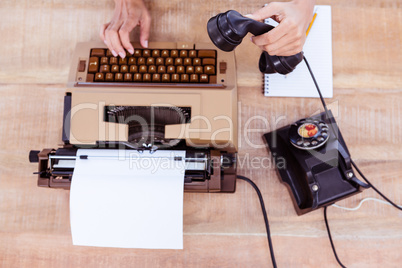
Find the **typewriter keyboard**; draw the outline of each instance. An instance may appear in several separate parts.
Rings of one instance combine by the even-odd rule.
[[[108,49],[100,49],[96,48],[91,50],[87,69],[88,73],[86,82],[101,83],[155,83],[172,84],[187,83],[216,84],[216,50],[173,49],[135,49],[134,54],[127,53],[127,55],[124,59],[119,57],[114,57]]]

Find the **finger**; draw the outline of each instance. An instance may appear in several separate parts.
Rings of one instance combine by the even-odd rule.
[[[143,47],[147,48],[148,46],[148,42],[150,29],[151,23],[151,18],[148,12],[146,12],[142,17],[142,18],[140,21],[140,42]]]
[[[275,43],[273,45],[272,49],[275,51],[271,52],[276,54],[274,55],[281,55],[285,53],[287,53],[296,52],[293,54],[295,54],[301,51],[305,42],[306,38],[305,34],[299,34],[289,33]]]
[[[302,51],[304,47],[300,46],[300,42],[295,42],[286,46],[281,48],[281,49],[276,52],[275,51],[276,55],[281,56],[291,56],[296,54]]]
[[[117,54],[112,45],[109,32],[108,33],[108,29],[106,29],[105,32],[105,42],[109,49],[115,58],[116,57],[117,57],[118,54]],[[109,25],[108,28],[110,27]]]
[[[109,23],[103,24],[100,29],[100,37],[103,42],[107,45],[106,43],[105,36],[105,32],[106,28],[110,25],[110,21]]]
[[[262,46],[262,49],[267,51],[269,55],[284,56],[289,56],[294,55],[302,51],[303,46],[303,42],[299,39],[295,39],[290,36],[288,37],[286,36],[278,42],[272,45],[268,46]]]
[[[246,15],[246,17],[256,20],[260,21],[278,14],[279,13],[280,13],[282,9],[280,3],[273,2],[266,5],[266,6],[258,10],[251,14]]]
[[[120,38],[118,33],[116,32],[118,31],[113,31],[111,34],[111,42],[113,47],[115,51],[121,58],[125,58],[126,56],[126,52],[124,50],[123,46],[121,44]]]
[[[252,42],[258,46],[269,45],[274,43],[281,39],[284,35],[285,36],[288,31],[286,25],[280,24],[279,25],[269,32],[262,35],[252,37]]]
[[[301,50],[293,49],[283,52],[277,54],[277,56],[292,56],[298,54],[300,51],[301,53]]]
[[[137,18],[133,18],[131,19],[127,19],[124,23],[119,30],[119,35],[122,46],[130,53],[132,54],[134,53],[134,49],[130,41],[129,33],[130,35],[130,33],[135,27],[138,23],[138,19]]]
[[[109,25],[105,32],[107,44],[111,51],[114,56],[117,57],[117,55],[121,55],[119,56],[123,58],[125,57],[125,52],[120,42],[120,40],[119,36],[117,32],[118,26],[114,25]]]
[[[290,19],[285,19],[276,27],[267,33],[267,37],[271,43],[272,43],[276,42],[282,38],[287,34],[295,34],[296,36],[296,28],[297,26],[291,22],[290,23]],[[297,38],[300,38],[300,36],[297,36]]]

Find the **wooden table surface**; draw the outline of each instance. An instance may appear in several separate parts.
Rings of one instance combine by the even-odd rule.
[[[99,26],[110,19],[114,5],[112,0],[45,0],[39,1],[17,0],[1,0],[0,5],[0,116],[0,266],[5,267],[271,267],[265,231],[257,196],[252,188],[240,180],[235,194],[184,194],[184,250],[159,250],[125,249],[72,246],[69,221],[69,191],[38,188],[33,173],[37,166],[28,162],[28,150],[56,147],[61,141],[63,100],[69,65],[76,42],[98,40]],[[334,112],[352,156],[369,179],[389,197],[397,203],[402,205],[402,2],[398,0],[356,0],[320,1],[316,4],[332,4],[334,97],[327,100]],[[245,165],[239,168],[238,173],[252,178],[262,191],[270,221],[278,267],[337,267],[328,239],[321,210],[297,217],[286,188],[281,184],[273,167],[259,169]],[[351,212],[329,207],[328,216],[339,257],[347,267],[400,267],[402,260],[402,213],[390,206],[371,201],[364,204],[358,211]],[[259,121],[252,122],[251,126],[259,130],[245,136],[260,147],[256,150],[246,142],[242,127],[250,116],[258,115],[268,119],[270,123],[281,117],[279,127],[309,115],[321,109],[320,100],[310,98],[265,98],[261,92],[261,75],[258,70],[257,63],[260,51],[246,38],[236,52],[241,124],[239,157],[261,158],[268,157],[260,135],[273,129]],[[150,41],[183,41],[200,42],[208,40],[205,24],[212,15],[231,9],[246,14],[258,9],[265,1],[172,0],[146,1],[153,18]],[[371,189],[338,203],[352,208],[364,197],[379,197]],[[138,38],[138,32],[133,32],[133,40]]]

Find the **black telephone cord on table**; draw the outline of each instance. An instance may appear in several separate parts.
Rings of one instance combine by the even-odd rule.
[[[346,268],[346,266],[344,266],[338,257],[332,238],[331,234],[330,229],[327,218],[327,206],[325,206],[324,209],[324,218],[327,231],[331,246],[335,257],[338,263],[342,268]]]
[[[351,163],[352,165],[369,186],[388,202],[395,207],[400,210],[402,210],[402,208],[393,202],[383,194],[372,184],[367,179],[359,169],[352,159],[351,158]],[[328,109],[320,90],[317,82],[312,71],[306,58],[307,57],[303,57],[305,63],[308,69],[316,88],[323,106],[325,111],[325,113],[328,119],[330,118]],[[341,267],[346,268],[342,263],[338,257],[335,248],[332,238],[327,218],[327,207],[324,207],[324,218],[327,230],[328,235],[334,255],[338,263]],[[332,130],[334,134],[336,139],[338,140],[338,136],[333,128],[332,124],[330,124]]]
[[[360,175],[372,189],[378,193],[378,194],[392,205],[397,208],[397,209],[402,210],[402,208],[393,202],[383,194],[370,182],[367,179],[359,169],[352,159],[351,158],[351,163],[352,165]],[[303,58],[311,76],[316,88],[323,106],[327,117],[328,117],[329,120],[329,112],[327,108],[327,106],[322,95],[317,82],[312,71],[306,58],[307,57],[303,57]],[[332,129],[336,137],[337,140],[338,138],[336,132]],[[331,128],[332,128],[332,124],[330,124]]]
[[[273,248],[270,231],[268,217],[266,211],[265,206],[262,195],[259,189],[255,183],[253,181],[246,177],[239,175],[237,175],[237,179],[240,179],[245,181],[249,183],[255,190],[258,196],[260,203],[264,219],[266,229],[267,237],[270,253],[272,264],[274,268],[278,267],[277,266],[275,259]]]
[[[351,158],[351,162],[353,166],[360,175],[373,190],[378,193],[381,197],[391,204],[391,205],[400,210],[402,210],[402,207],[399,206],[392,201],[383,194],[369,181],[368,180],[363,174]]]

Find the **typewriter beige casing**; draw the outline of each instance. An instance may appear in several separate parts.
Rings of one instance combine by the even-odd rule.
[[[149,49],[213,49],[217,51],[216,80],[220,87],[211,87],[207,85],[203,87],[185,87],[173,84],[166,86],[160,86],[153,84],[143,84],[139,86],[99,86],[94,83],[85,83],[86,79],[90,52],[90,48],[107,48],[102,42],[77,43],[69,75],[67,93],[72,95],[70,118],[69,140],[72,145],[94,145],[98,141],[109,141],[128,142],[128,125],[103,121],[104,107],[108,105],[149,106],[166,106],[191,107],[191,123],[165,126],[165,139],[185,139],[187,147],[210,147],[230,152],[237,152],[237,96],[236,73],[234,53],[217,50],[212,43],[200,44],[178,43],[149,43]],[[79,66],[84,60],[86,65],[85,71],[79,73]],[[142,48],[139,44],[134,43],[134,48]]]

